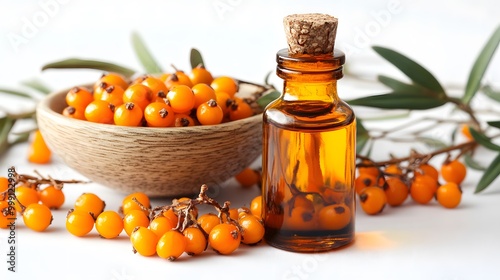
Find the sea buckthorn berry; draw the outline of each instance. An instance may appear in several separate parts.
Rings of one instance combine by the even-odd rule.
[[[33,138],[28,149],[28,161],[34,163],[41,164],[45,164],[49,162],[50,162],[51,156],[51,152],[47,145],[46,144],[40,131],[41,130],[36,130],[34,133]]]
[[[42,204],[34,203],[27,206],[23,213],[23,220],[25,225],[32,230],[41,232],[48,228],[51,223],[53,219],[51,210],[46,206]]]
[[[194,68],[193,68],[189,74],[190,79],[194,85],[201,83],[205,83],[205,84],[209,85],[213,82],[213,77],[211,73],[202,65],[199,65]]]
[[[142,84],[135,84],[130,86],[124,91],[123,96],[123,103],[131,102],[135,104],[141,108],[143,111],[146,107],[150,102],[153,95],[151,89],[148,87]]]
[[[351,213],[350,209],[347,205],[343,204],[334,204],[326,206],[321,209],[319,213],[319,225],[321,229],[328,230],[339,230],[345,227],[350,223],[351,219]]]
[[[248,245],[252,245],[257,243],[261,241],[264,236],[265,231],[264,227],[262,223],[256,216],[252,215],[246,215],[238,220],[238,223],[242,229],[241,236],[241,242]]]
[[[141,83],[151,89],[151,95],[150,99],[152,99],[157,96],[160,91],[166,93],[168,92],[168,89],[164,82],[159,79],[154,77],[149,76],[144,79]]]
[[[359,195],[360,203],[361,201],[361,206],[364,212],[370,215],[374,215],[382,212],[387,202],[385,193],[383,189],[379,187],[368,187],[364,189]]]
[[[185,85],[177,85],[173,86],[167,94],[167,99],[172,109],[176,113],[185,113],[189,112],[194,108],[195,102],[195,96],[191,88]]]
[[[184,72],[180,71],[176,71],[175,73],[170,74],[166,76],[163,76],[165,80],[164,81],[168,89],[172,89],[172,87],[180,85],[184,85],[190,87],[190,89],[193,85],[193,84],[189,77]]]
[[[387,184],[385,188],[384,189],[386,195],[387,201],[387,203],[391,206],[398,206],[402,204],[407,198],[409,194],[409,189],[407,185],[399,178],[395,177],[391,177],[386,180]]]
[[[464,164],[457,160],[451,160],[453,161],[444,162],[441,168],[441,175],[446,182],[452,182],[458,184],[456,185],[460,185],[465,178],[467,172],[466,167]]]
[[[414,178],[410,188],[410,194],[412,199],[416,202],[422,204],[426,204],[430,202],[434,196],[438,186],[437,182],[432,176],[425,174],[419,175]]]
[[[249,104],[247,103],[243,100],[239,98],[235,98],[233,103],[230,107],[229,112],[229,119],[232,121],[238,120],[250,117],[253,115],[253,111]]]
[[[51,185],[46,187],[38,192],[39,194],[40,201],[45,205],[51,209],[58,209],[63,205],[65,201],[65,197],[64,193],[61,189]]]
[[[193,86],[192,89],[193,92],[195,97],[195,101],[194,108],[198,107],[202,104],[212,99],[216,100],[216,95],[214,90],[208,85],[203,83],[200,83]]]
[[[238,92],[238,85],[236,81],[232,78],[227,76],[221,76],[216,78],[210,84],[210,85],[215,91],[216,92],[223,92],[228,93],[230,97],[234,97],[235,93]]]
[[[10,183],[7,177],[0,177],[0,201],[5,200],[7,200],[8,196],[9,185]]]
[[[360,175],[361,174],[369,174],[373,176],[378,177],[380,173],[380,171],[377,167],[373,166],[369,166],[361,167],[361,166],[357,168]],[[373,164],[369,161],[365,160],[361,163],[368,165]]]
[[[330,188],[325,188],[322,193],[322,196],[324,200],[325,204],[339,204],[345,202],[346,200],[349,196],[348,192],[347,192],[343,190],[338,190]]]
[[[194,126],[195,124],[195,122],[192,117],[186,114],[180,113],[176,114],[175,115],[174,122],[174,126],[177,127],[181,127]]]
[[[109,72],[111,73],[103,74],[101,77],[94,85],[94,89],[98,87],[103,83],[105,83],[108,85],[118,86],[122,88],[124,90],[128,87],[128,83],[125,78],[121,75],[117,73]]]
[[[229,218],[235,221],[237,221],[239,219],[239,215],[238,210],[237,208],[230,208],[227,213],[229,214]],[[223,223],[228,222],[227,215],[222,215],[221,218]]]
[[[121,87],[110,85],[112,86],[108,86],[102,94],[100,98],[100,100],[101,100],[105,101],[117,107],[123,104],[123,97],[124,91]]]
[[[113,211],[104,211],[96,218],[95,225],[96,229],[101,237],[108,239],[112,239],[118,237],[121,232],[123,231],[124,227],[124,223],[121,216],[117,212]]]
[[[71,209],[68,213],[66,219],[66,227],[67,231],[73,235],[80,237],[87,235],[94,227],[94,219],[91,213],[80,210]]]
[[[25,207],[26,207],[31,204],[35,204],[39,202],[40,198],[38,193],[36,189],[29,186],[20,186],[15,188],[15,196],[17,200],[16,202],[15,200],[15,207],[18,212],[22,212],[22,208],[21,205]]]
[[[356,192],[358,194],[360,194],[363,189],[369,187],[378,186],[377,183],[377,177],[372,175],[371,173],[360,173],[358,177],[356,178],[354,183]]]
[[[13,220],[16,219],[17,213],[14,207],[10,206],[7,200],[3,200],[1,201],[0,202],[0,228],[4,229],[9,228]]]
[[[156,102],[167,103],[168,100],[166,98],[166,93],[162,91],[159,91],[156,95],[152,97],[151,102]]]
[[[474,140],[470,131],[470,126],[466,124],[462,124],[460,128],[460,132],[469,140]]]
[[[85,112],[85,106],[84,108],[76,109],[75,107],[69,106],[64,109],[63,108],[62,114],[67,117],[75,119],[83,120],[87,120],[85,118],[84,110]]]
[[[212,213],[208,213],[200,216],[197,220],[198,225],[203,229],[205,233],[209,234],[213,228],[217,225],[221,223],[221,222],[220,218],[216,215]]]
[[[79,196],[76,200],[74,207],[75,211],[91,212],[90,213],[94,216],[92,217],[97,218],[98,215],[102,213],[106,205],[104,201],[96,195],[92,193],[83,193],[83,194]]]
[[[113,124],[114,118],[114,111],[115,107],[114,105],[102,100],[95,100],[89,104],[86,108],[84,114],[87,121],[106,124]]]
[[[424,174],[426,174],[430,176],[435,180],[438,181],[439,175],[439,174],[436,168],[433,166],[429,164],[421,164],[416,171],[415,175]]]
[[[65,99],[68,106],[71,106],[75,108],[81,109],[83,110],[88,104],[94,100],[93,94],[85,88],[81,87],[74,87],[67,93]]]
[[[163,216],[170,220],[172,223],[172,225],[177,226],[177,225],[179,221],[177,214],[172,210],[174,209],[170,209],[164,212],[163,211]]]
[[[159,257],[172,261],[178,258],[184,253],[187,246],[187,241],[185,236],[181,233],[175,230],[171,230],[162,235],[157,244],[156,250]]]
[[[164,216],[160,216],[155,218],[150,222],[149,227],[158,237],[161,237],[163,234],[172,229],[175,228],[176,224],[174,224],[171,220]]]
[[[250,204],[250,210],[252,214],[260,218],[262,217],[262,196],[260,195],[252,199],[251,203]]]
[[[150,223],[150,221],[148,217],[143,211],[139,210],[131,210],[123,219],[124,229],[127,235],[130,236],[132,232],[135,228],[139,226],[148,227]]]
[[[146,108],[144,112],[144,116],[146,120],[148,126],[153,127],[167,127],[172,125],[174,121],[175,117],[174,112],[170,106],[164,103],[158,102],[154,102],[149,104]]]
[[[384,171],[386,174],[393,175],[402,175],[403,172],[402,171],[400,167],[396,164],[392,164],[388,166],[387,166]]]
[[[221,108],[223,111],[224,115],[228,115],[229,113],[230,108],[234,102],[234,101],[230,95],[224,92],[216,92],[216,99],[217,103]]]
[[[93,96],[93,100],[101,100],[102,95],[103,95],[106,90],[107,87],[109,86],[111,86],[106,83],[102,82],[103,83],[100,83],[94,87]]]
[[[115,109],[114,116],[114,124],[121,126],[140,126],[142,122],[143,113],[142,109],[138,106],[131,102],[126,103],[121,105]]]
[[[294,206],[291,210],[287,207],[285,207],[285,213],[283,219],[283,223],[282,228],[289,230],[309,230],[317,228],[317,218],[315,214],[314,209],[310,209],[309,207],[299,206]]]
[[[256,185],[260,183],[260,173],[257,171],[251,168],[245,168],[245,169],[236,175],[235,178],[241,186],[245,187],[246,188]]]
[[[183,235],[185,236],[187,242],[185,250],[186,253],[191,256],[200,254],[206,250],[208,244],[204,233],[199,228],[195,227],[188,227],[183,231]]]
[[[457,207],[460,203],[461,202],[462,192],[460,188],[456,183],[452,182],[447,182],[446,184],[439,186],[436,192],[436,198],[438,202],[438,203],[446,208],[453,208]]]
[[[159,238],[154,232],[147,228],[142,226],[138,226],[140,227],[135,228],[130,237],[134,252],[136,252],[143,256],[152,256],[156,254],[156,250]]]
[[[222,108],[220,107],[214,99],[212,99],[200,105],[197,109],[196,115],[199,122],[203,125],[214,125],[219,124],[222,122],[224,115]]]
[[[209,243],[212,248],[219,254],[226,255],[230,254],[236,250],[239,246],[241,242],[241,234],[238,228],[233,224],[222,223],[224,224],[219,224],[215,226],[212,230],[209,235]]]
[[[134,210],[139,210],[143,211],[147,215],[149,215],[149,210],[151,208],[150,201],[149,197],[144,193],[142,192],[136,192],[131,194],[130,194],[125,197],[122,202],[122,211],[124,215],[128,214],[129,211]],[[148,209],[148,210],[144,210],[141,208],[141,204],[144,208]],[[135,202],[136,199],[139,203]]]

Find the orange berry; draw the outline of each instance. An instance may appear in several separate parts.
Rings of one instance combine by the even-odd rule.
[[[78,210],[71,209],[68,213],[66,219],[66,227],[67,231],[76,236],[81,237],[86,235],[93,229],[94,225],[94,218],[91,213]]]
[[[87,121],[106,124],[113,124],[114,118],[114,113],[115,107],[114,105],[102,100],[95,100],[86,107],[85,112],[85,117]]]
[[[187,242],[185,252],[189,255],[196,255],[200,254],[206,250],[208,244],[204,233],[199,228],[195,227],[188,227],[183,231],[183,235],[185,236]]]
[[[241,240],[241,234],[237,227],[233,224],[222,223],[217,225],[210,231],[209,236],[209,243],[212,248],[218,253],[223,255],[227,255],[232,253],[239,247]]]
[[[377,186],[377,181],[376,177],[369,173],[360,173],[360,175],[356,178],[354,183],[356,192],[358,194],[360,194],[363,189],[367,187]]]
[[[187,238],[181,233],[175,230],[171,230],[162,235],[157,244],[156,250],[159,257],[173,261],[181,256],[185,252],[187,245]]]
[[[430,202],[434,196],[438,186],[437,182],[432,176],[425,174],[419,175],[414,178],[410,188],[410,194],[413,200],[418,203],[422,204],[426,204]]]
[[[208,85],[210,85],[211,84],[213,80],[213,76],[212,75],[204,66],[200,65],[194,68],[193,68],[189,74],[189,77],[193,84],[195,85],[199,83],[204,83]]]
[[[123,103],[131,102],[135,104],[141,108],[143,111],[149,103],[153,95],[151,89],[148,87],[142,84],[135,84],[128,87],[123,94]]]
[[[0,201],[7,200],[8,196],[8,192],[10,183],[8,178],[6,177],[0,177]]]
[[[190,89],[193,85],[193,84],[189,77],[184,72],[180,71],[176,71],[175,73],[162,77],[165,79],[164,81],[168,89],[172,89],[172,87],[180,85],[184,85],[190,87]]]
[[[85,117],[84,110],[85,112],[85,107],[81,109],[76,109],[75,107],[69,106],[65,108],[62,113],[63,115],[70,118],[82,120],[86,120]]]
[[[252,214],[260,218],[262,217],[262,196],[260,195],[252,199],[251,203],[250,204],[250,210]]]
[[[112,239],[118,237],[121,232],[123,231],[124,227],[124,223],[121,217],[117,212],[113,211],[105,211],[99,214],[95,222],[96,229],[101,237],[108,239]]]
[[[67,105],[78,109],[83,110],[88,104],[94,100],[93,94],[85,88],[81,87],[74,87],[67,93],[65,98]]]
[[[452,182],[447,182],[446,184],[439,186],[436,192],[436,198],[439,204],[447,208],[453,208],[457,207],[460,203],[461,202],[462,192],[460,188],[456,183]]]
[[[195,102],[195,96],[191,88],[185,85],[177,85],[173,86],[167,94],[167,99],[172,109],[176,113],[185,113],[189,112],[194,108]]]
[[[407,198],[409,194],[409,189],[407,185],[399,178],[395,177],[390,177],[385,181],[387,182],[387,186],[384,190],[386,195],[387,201],[387,203],[391,206],[398,206],[402,204]]]
[[[234,102],[234,101],[230,95],[224,92],[216,92],[216,99],[217,103],[221,108],[223,111],[224,115],[228,115],[229,113],[230,108]]]
[[[168,91],[168,89],[164,82],[157,78],[149,76],[147,76],[140,82],[144,85],[151,89],[151,96],[152,97],[148,98],[152,100],[155,97],[161,92],[165,93],[165,95]]]
[[[153,127],[167,127],[172,125],[174,121],[175,117],[174,112],[170,106],[165,103],[158,102],[154,102],[149,104],[146,108],[144,112],[144,116],[146,120],[148,126]]]
[[[342,203],[343,204],[334,204],[326,206],[321,209],[319,213],[319,222],[320,228],[327,230],[339,230],[345,227],[350,223],[352,216],[350,208],[346,205]]]
[[[111,73],[103,74],[101,77],[94,85],[94,89],[98,88],[102,83],[104,83],[108,85],[111,85],[120,87],[124,90],[128,87],[128,83],[125,78],[121,75],[117,73],[109,72]]]
[[[315,229],[317,226],[317,218],[315,214],[314,210],[307,206],[294,206],[291,212],[286,206],[284,211],[282,228],[288,230],[301,231],[306,230],[304,231]]]
[[[13,220],[16,219],[17,213],[15,209],[12,205],[9,205],[9,202],[5,200],[0,200],[0,228],[5,229],[9,228],[10,227]]]
[[[58,209],[64,204],[65,198],[64,192],[60,189],[55,187],[56,186],[49,186],[47,187],[46,187],[42,190],[38,192],[39,194],[40,201],[45,205],[51,209]]]
[[[385,206],[387,201],[385,193],[383,189],[379,187],[368,187],[363,189],[359,195],[360,203],[361,201],[361,206],[364,212],[370,215],[378,214],[382,212]]]
[[[143,256],[152,256],[156,254],[157,246],[159,238],[156,234],[149,229],[140,225],[139,227],[135,228],[130,237],[131,242],[135,252],[136,252]]]
[[[265,231],[264,227],[262,223],[256,216],[252,215],[246,215],[238,220],[238,223],[243,230],[241,236],[241,242],[245,244],[252,245],[257,243],[261,241],[264,235]]]
[[[232,104],[229,109],[229,119],[232,121],[238,120],[250,117],[253,115],[253,111],[250,105],[243,100],[239,98],[234,98],[234,102]]]
[[[195,97],[195,101],[194,108],[198,107],[202,104],[212,99],[216,100],[216,95],[214,90],[208,85],[203,83],[200,83],[193,86],[192,89],[193,92]]]
[[[35,204],[39,202],[39,195],[36,189],[28,186],[20,186],[15,188],[15,196],[17,200],[17,201],[14,202],[15,207],[18,212],[22,212],[22,208],[21,205],[25,207],[29,206],[27,205]]]
[[[215,91],[216,92],[223,92],[228,93],[230,97],[234,97],[234,96],[238,90],[238,85],[236,81],[232,78],[227,76],[221,76],[214,79],[213,80],[210,84],[210,85]]]
[[[151,207],[149,198],[145,193],[141,192],[136,192],[131,194],[130,194],[125,197],[122,202],[122,210],[124,215],[128,214],[131,210],[139,210],[143,211],[147,215],[149,215],[149,211],[142,210],[141,206],[134,200],[137,200],[144,207],[148,209],[152,208]]]
[[[186,114],[180,113],[176,114],[175,115],[174,122],[174,126],[177,127],[181,127],[194,126],[195,124],[195,122],[192,117]]]
[[[385,168],[384,172],[391,175],[402,175],[402,171],[399,166],[395,164],[391,164]]]
[[[220,107],[214,99],[212,99],[200,105],[197,109],[196,115],[199,122],[203,125],[214,125],[219,124],[222,122],[224,115],[222,108]]]
[[[96,195],[92,193],[83,193],[83,194],[79,196],[75,202],[74,208],[76,212],[77,211],[90,212],[93,216],[95,219],[101,213],[102,213],[106,205],[104,201]]]
[[[433,166],[429,164],[423,164],[419,166],[417,170],[416,175],[422,174],[426,174],[430,176],[435,180],[438,181],[439,175],[439,174],[436,168]]]
[[[235,178],[239,183],[242,186],[246,188],[256,185],[260,183],[260,173],[257,171],[251,168],[245,168],[245,169],[236,175]]]
[[[45,205],[36,203],[32,203],[26,207],[22,214],[24,223],[27,227],[35,231],[41,232],[48,228],[52,222],[53,218],[51,210]]]
[[[200,216],[197,220],[197,222],[202,229],[203,229],[205,233],[209,234],[213,228],[217,225],[221,223],[221,222],[220,218],[216,215],[212,213],[208,213]]]
[[[119,106],[124,103],[123,102],[123,95],[124,91],[121,87],[110,85],[112,86],[108,86],[102,94],[100,98],[100,100],[106,101],[110,104],[114,105],[115,107]]]
[[[376,167],[372,166],[368,166],[366,167],[358,167],[358,170],[359,174],[369,174],[373,176],[378,177],[380,173],[379,169]],[[366,164],[368,165],[372,163],[371,162],[366,160],[361,163]]]
[[[121,126],[140,126],[142,122],[143,114],[142,109],[138,106],[131,102],[126,103],[121,105],[115,109],[114,116],[114,124]]]
[[[132,232],[135,228],[139,226],[148,227],[150,223],[150,221],[148,217],[143,211],[139,210],[130,210],[128,214],[127,213],[123,219],[124,229],[127,235],[130,236]]]
[[[47,145],[46,144],[40,131],[41,130],[37,130],[34,132],[34,136],[31,143],[30,144],[28,152],[28,160],[33,163],[42,164],[44,164],[50,162],[51,156],[51,152]]]
[[[153,219],[150,223],[149,228],[160,238],[163,234],[172,229],[175,228],[176,224],[172,224],[174,223],[169,219],[168,218],[163,216],[159,216],[159,217]]]
[[[467,172],[466,167],[464,164],[457,160],[451,160],[453,161],[446,162],[442,165],[441,170],[441,175],[446,182],[452,182],[458,184],[456,185],[460,185],[465,178]]]

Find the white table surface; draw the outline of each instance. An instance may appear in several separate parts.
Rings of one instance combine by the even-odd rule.
[[[372,1],[368,4],[352,3],[348,1],[278,1],[272,2],[215,0],[190,3],[176,3],[169,1],[128,2],[118,1],[60,1],[57,12],[24,44],[14,48],[8,39],[13,33],[21,34],[25,18],[29,20],[44,8],[37,1],[3,1],[0,5],[0,31],[7,39],[0,41],[0,86],[15,88],[25,79],[37,77],[56,90],[94,80],[99,75],[94,71],[51,71],[40,73],[39,69],[44,63],[71,56],[104,59],[140,69],[130,46],[129,37],[132,30],[138,30],[166,69],[171,62],[187,70],[189,47],[196,47],[201,50],[210,69],[216,74],[229,74],[259,83],[268,71],[275,67],[274,53],[285,45],[280,19],[286,14],[317,11],[337,15],[341,20],[338,37],[338,47],[349,50],[348,63],[353,71],[372,78],[379,73],[401,75],[372,52],[368,46],[375,44],[391,47],[406,53],[424,64],[449,88],[459,92],[465,82],[471,64],[487,38],[499,23],[495,1],[418,1]],[[445,280],[478,279],[500,279],[500,180],[496,180],[483,194],[472,194],[481,172],[470,171],[463,185],[463,201],[457,209],[444,209],[434,202],[424,206],[408,201],[400,208],[387,207],[381,215],[369,216],[358,209],[356,216],[356,236],[354,244],[339,250],[318,254],[301,254],[282,251],[263,244],[253,247],[243,246],[232,256],[219,256],[210,250],[198,257],[184,256],[176,262],[169,262],[157,257],[146,258],[132,253],[130,243],[123,232],[117,240],[105,240],[98,237],[95,231],[86,238],[77,238],[67,233],[64,225],[66,212],[82,192],[94,192],[106,201],[108,209],[117,209],[124,195],[99,184],[69,185],[65,188],[66,202],[61,210],[54,211],[54,222],[45,233],[37,233],[25,228],[19,219],[16,230],[17,246],[16,273],[7,272],[7,231],[0,229],[0,279],[144,279],[182,277],[194,277],[202,279],[257,279],[441,279]],[[36,170],[60,179],[86,179],[62,163],[55,155],[50,165],[33,165],[26,161],[27,143],[16,146],[0,157],[0,176],[6,176],[8,167],[15,165],[19,173],[31,173]],[[242,189],[232,179],[215,189],[215,198],[220,201],[230,200],[235,206],[244,206],[260,192],[256,188]],[[399,12],[391,15],[389,22],[368,37],[369,45],[362,45],[358,36],[375,19],[375,15],[393,3],[400,4]],[[346,78],[339,83],[340,94],[343,98],[384,91],[380,86]],[[409,148],[381,144],[374,155],[376,159],[385,159],[389,151],[403,155]],[[486,75],[486,80],[494,84],[499,82],[500,65],[497,53]],[[0,94],[1,106],[20,111],[30,106]],[[481,163],[487,164],[491,158],[490,154],[480,150]],[[218,14],[214,7],[222,3],[231,8]],[[450,107],[433,110],[433,114],[448,114]],[[164,200],[154,199],[153,205],[166,204]],[[114,5],[123,5],[123,10],[113,9]]]

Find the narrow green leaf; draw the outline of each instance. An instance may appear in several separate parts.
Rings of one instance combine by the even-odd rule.
[[[25,92],[14,90],[9,89],[5,88],[0,88],[0,92],[6,93],[12,95],[28,98],[32,98],[33,97],[29,94]]]
[[[10,144],[9,145],[8,138],[9,134],[16,121],[16,120],[9,118],[4,118],[0,119],[0,155],[2,155],[8,148]]]
[[[475,193],[478,193],[482,191],[488,187],[500,174],[500,153],[499,153],[490,164],[489,166],[483,174],[477,186],[476,185]]]
[[[200,65],[206,67],[206,66],[203,59],[201,54],[200,51],[194,48],[192,48],[190,52],[190,63],[192,68],[194,68]]]
[[[356,122],[356,147],[357,151],[361,152],[370,139],[370,137],[368,131],[364,126],[362,120],[358,118]]]
[[[41,81],[38,79],[32,79],[30,80],[22,81],[21,84],[25,86],[33,89],[36,90],[41,93],[46,94],[47,94],[53,91],[46,85]]]
[[[490,121],[488,122],[487,123],[487,124],[496,128],[499,128],[500,130],[500,121]]]
[[[29,133],[19,133],[21,134],[16,134],[17,137],[10,143],[11,146],[16,144],[25,142],[29,140],[31,134]]]
[[[420,94],[424,92],[424,89],[420,86],[412,84],[408,84],[397,80],[393,78],[383,75],[378,75],[378,80],[383,84],[390,88],[395,92],[407,93],[416,94]]]
[[[270,103],[276,99],[280,96],[280,92],[276,91],[272,91],[262,96],[256,101],[258,105],[262,108],[264,108]]]
[[[372,49],[399,69],[415,83],[429,89],[437,94],[443,95],[445,92],[443,88],[436,78],[426,69],[424,67],[407,57],[402,54],[390,49],[378,46],[373,46]]]
[[[447,101],[431,96],[418,94],[393,92],[394,93],[376,95],[365,97],[347,101],[351,105],[374,107],[378,108],[389,109],[397,109],[420,110],[424,110],[438,107],[444,105]]]
[[[481,81],[486,70],[492,57],[496,50],[500,41],[500,26],[498,26],[486,44],[483,48],[476,60],[471,70],[467,83],[465,90],[464,96],[462,97],[462,101],[467,104],[469,103],[479,89]]]
[[[497,145],[491,142],[490,138],[471,127],[469,127],[470,132],[475,141],[482,146],[491,150],[500,151],[500,146]]]
[[[482,91],[486,96],[495,101],[500,102],[500,91],[496,91],[491,88],[491,86],[487,85],[482,88]]]
[[[486,170],[486,168],[473,159],[471,155],[469,154],[465,154],[464,157],[464,161],[466,165],[467,166],[475,170],[484,171]]]
[[[151,74],[163,73],[161,68],[154,58],[141,38],[138,33],[134,32],[132,34],[132,44],[135,52],[145,71]]]
[[[420,142],[424,144],[430,148],[434,149],[438,149],[447,147],[448,145],[442,141],[438,139],[430,137],[416,137],[415,140]]]
[[[112,63],[97,60],[93,60],[74,58],[69,58],[71,59],[66,59],[50,63],[43,66],[41,70],[54,69],[92,69],[118,73],[123,75],[127,77],[130,77],[136,73],[136,71],[126,67]]]

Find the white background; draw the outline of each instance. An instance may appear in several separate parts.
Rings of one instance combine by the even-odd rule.
[[[100,75],[99,71],[71,70],[50,70],[42,73],[39,68],[46,63],[69,57],[100,59],[125,65],[141,71],[141,67],[132,50],[129,37],[132,31],[139,32],[165,70],[171,72],[170,63],[189,71],[189,51],[193,46],[202,52],[208,68],[216,75],[229,75],[259,83],[275,66],[274,56],[277,50],[286,47],[281,20],[286,14],[312,12],[330,13],[340,19],[336,46],[347,52],[347,71],[372,79],[382,73],[401,77],[400,73],[383,61],[370,49],[370,45],[381,45],[401,51],[423,64],[453,93],[460,94],[474,60],[487,39],[500,22],[498,4],[494,0],[458,1],[415,1],[401,0],[349,1],[289,0],[285,1],[241,0],[169,1],[95,1],[57,0],[31,1],[0,0],[0,87],[19,89],[21,81],[37,78],[57,90],[92,81]],[[168,278],[182,274],[186,277],[251,279],[333,279],[337,278],[410,279],[498,279],[500,275],[500,207],[500,186],[498,180],[482,195],[471,194],[481,173],[470,172],[465,182],[463,204],[456,210],[445,210],[434,203],[424,207],[408,202],[400,209],[388,208],[381,216],[369,217],[358,210],[356,242],[352,246],[331,253],[307,255],[284,252],[262,244],[254,248],[243,247],[233,256],[225,257],[209,252],[201,258],[187,258],[175,263],[133,255],[126,237],[113,241],[98,239],[95,233],[88,238],[76,239],[64,230],[64,214],[82,191],[97,193],[107,201],[109,209],[117,209],[123,195],[96,184],[66,187],[67,201],[62,210],[54,213],[55,221],[48,233],[34,233],[21,226],[17,229],[19,274],[7,273],[5,232],[0,230],[0,279],[90,279],[144,279],[154,277]],[[27,145],[18,145],[0,158],[0,171],[3,176],[9,166],[14,165],[22,172],[29,172],[35,168],[56,178],[69,179],[84,179],[55,158],[51,165],[39,166],[28,164],[25,159]],[[259,192],[255,189],[243,190],[230,181],[217,191],[216,200],[232,200],[235,205],[245,205]],[[341,97],[348,98],[361,94],[379,93],[385,89],[373,84],[361,83],[347,78],[339,84]],[[485,77],[485,81],[499,86],[500,65],[497,53]],[[0,94],[0,106],[22,111],[29,106]],[[377,149],[375,155],[380,158],[387,156],[388,149]],[[482,150],[484,164],[489,162],[490,156]],[[273,76],[272,81],[279,85],[280,80]],[[436,114],[449,113],[444,109]]]

